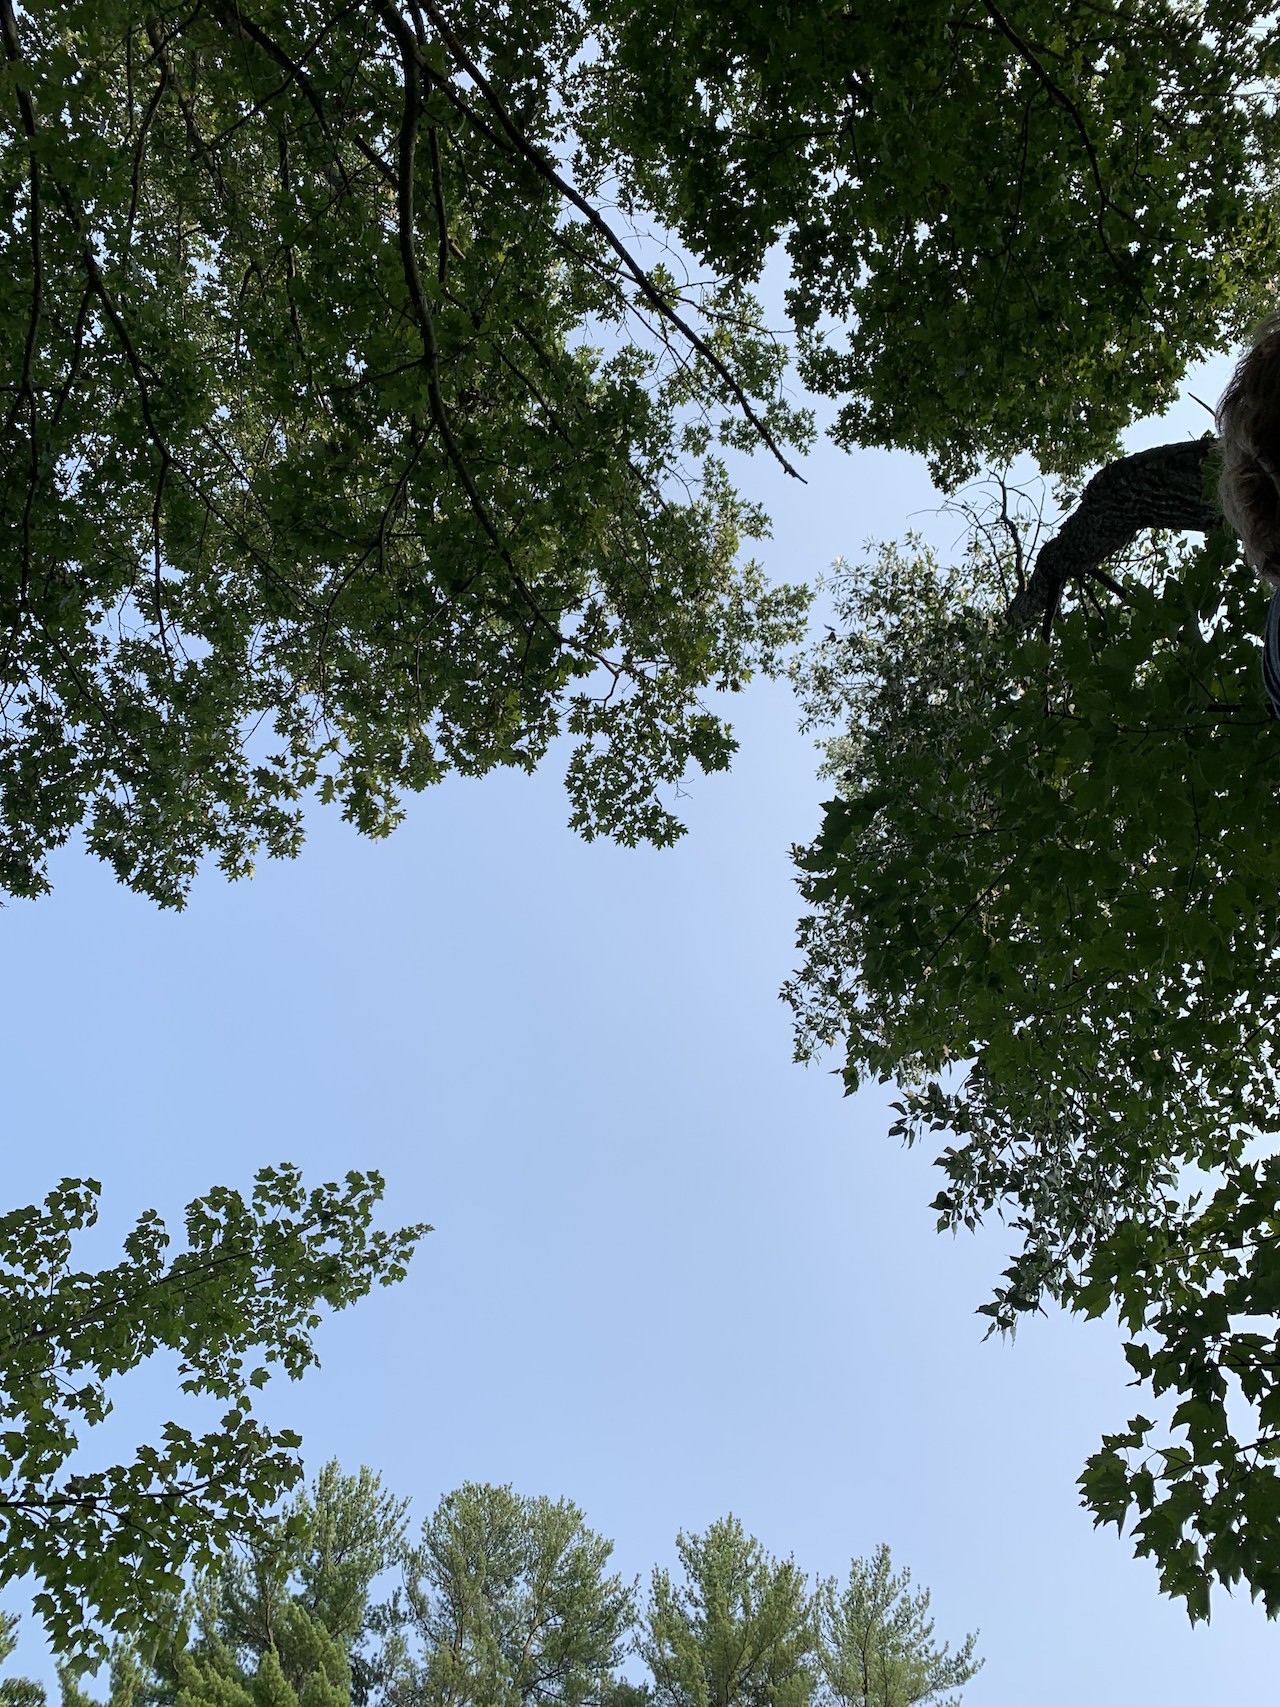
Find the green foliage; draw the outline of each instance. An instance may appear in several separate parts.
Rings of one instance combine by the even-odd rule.
[[[1099,1522],[1132,1523],[1136,1552],[1154,1557],[1165,1592],[1184,1597],[1194,1617],[1209,1617],[1209,1584],[1245,1582],[1272,1617],[1280,1613],[1280,1236],[1280,1155],[1256,1160],[1226,1159],[1213,1175],[1218,1189],[1194,1194],[1186,1204],[1169,1204],[1167,1216],[1126,1219],[1100,1245],[1074,1300],[1076,1307],[1096,1314],[1113,1300],[1132,1338],[1124,1349],[1137,1382],[1178,1398],[1172,1421],[1182,1440],[1170,1444],[1165,1430],[1140,1415],[1125,1430],[1107,1437],[1080,1477],[1084,1499]]]
[[[642,205],[654,206],[695,252],[739,278],[756,278],[769,246],[784,240],[791,265],[790,311],[800,333],[799,374],[810,389],[842,401],[837,440],[909,447],[928,455],[943,482],[1028,451],[1053,471],[1075,470],[1110,453],[1117,429],[1166,405],[1192,351],[1220,348],[1274,273],[1276,117],[1266,93],[1277,59],[1276,17],[1248,0],[1130,0],[1103,8],[1077,0],[1025,0],[1016,8],[938,0],[854,8],[835,0],[794,0],[782,7],[597,0],[591,11],[616,32],[616,47],[600,56],[595,117],[607,145],[601,157]]]
[[[1006,1331],[1050,1296],[1090,1316],[1118,1309],[1137,1381],[1177,1398],[1170,1444],[1143,1418],[1091,1460],[1081,1487],[1099,1522],[1136,1513],[1135,1542],[1158,1562],[1163,1586],[1205,1617],[1211,1582],[1244,1580],[1273,1613],[1280,1609],[1276,1262],[1278,1165],[1256,1158],[1256,1137],[1280,1129],[1275,1056],[1278,730],[1268,717],[1257,663],[1264,594],[1221,539],[1198,551],[1151,542],[1119,571],[1123,600],[1106,608],[1079,599],[1059,617],[1051,645],[1014,636],[1002,623],[998,537],[989,532],[966,565],[943,572],[927,551],[887,549],[838,595],[842,627],[820,647],[804,682],[813,715],[842,729],[828,752],[840,784],[815,844],[797,854],[810,911],[800,926],[805,962],[790,988],[803,1056],[843,1037],[849,1088],[869,1074],[903,1084],[896,1131],[910,1142],[946,1136],[939,1227],[973,1226],[996,1210],[1020,1243],[986,1313]]]
[[[613,1679],[604,1685],[600,1698],[600,1707],[648,1707],[652,1700],[651,1692],[646,1684],[637,1684],[625,1679]]]
[[[110,1707],[347,1707],[368,1699],[370,1678],[380,1670],[363,1651],[374,1617],[369,1598],[374,1581],[399,1559],[403,1543],[405,1506],[383,1492],[379,1478],[367,1470],[348,1477],[332,1462],[323,1468],[310,1494],[303,1492],[262,1525],[240,1554],[224,1553],[211,1569],[198,1573],[191,1594],[168,1599],[140,1642],[117,1645],[112,1655]],[[96,1707],[69,1672],[62,1672],[63,1707]]]
[[[815,1608],[823,1707],[915,1707],[915,1703],[937,1703],[937,1707],[953,1707],[959,1698],[956,1692],[976,1674],[983,1662],[973,1658],[976,1636],[968,1636],[956,1654],[934,1644],[929,1591],[910,1592],[911,1571],[892,1572],[889,1549],[882,1544],[869,1561],[853,1560],[847,1584],[842,1590],[833,1578],[819,1583]]]
[[[73,1268],[74,1237],[97,1220],[98,1182],[65,1179],[43,1202],[0,1217],[0,1279],[5,1297],[0,1344],[0,1583],[35,1576],[35,1606],[58,1653],[80,1670],[107,1652],[97,1624],[128,1637],[146,1632],[182,1586],[184,1567],[210,1568],[232,1538],[260,1534],[264,1513],[300,1476],[295,1433],[267,1429],[253,1415],[254,1396],[275,1366],[294,1380],[317,1361],[312,1338],[323,1302],[336,1310],[401,1277],[424,1224],[386,1233],[372,1226],[384,1184],[377,1174],[349,1173],[345,1183],[305,1190],[297,1169],[285,1166],[260,1172],[250,1197],[220,1186],[187,1206],[185,1250],[169,1256],[170,1235],[154,1210],[145,1213],[125,1240],[123,1260],[94,1274]],[[94,1470],[69,1465],[85,1430],[110,1412],[109,1383],[161,1349],[178,1354],[181,1390],[226,1404],[219,1427],[199,1435],[172,1421],[129,1462]]]
[[[468,1483],[443,1499],[413,1548],[404,1543],[404,1509],[367,1470],[348,1478],[330,1463],[314,1486],[265,1522],[244,1553],[198,1573],[189,1596],[175,1588],[143,1642],[116,1644],[109,1707],[414,1707],[647,1707],[910,1707],[960,1687],[977,1669],[970,1637],[954,1657],[933,1642],[928,1593],[908,1593],[910,1573],[892,1574],[887,1548],[852,1564],[847,1589],[820,1580],[815,1598],[794,1562],[776,1563],[729,1517],[703,1535],[677,1538],[684,1580],[678,1587],[659,1570],[638,1635],[634,1591],[606,1572],[612,1544],[591,1531],[571,1501],[520,1497],[509,1488]],[[376,1606],[370,1599],[375,1582],[392,1564],[403,1567],[404,1588]],[[646,1659],[653,1681],[633,1683],[616,1672],[628,1650]],[[65,1670],[62,1707],[96,1707]]]
[[[7,1677],[0,1680],[0,1707],[46,1707],[46,1692],[39,1683],[28,1679]],[[17,1616],[0,1613],[0,1665],[4,1664],[13,1652],[17,1641],[16,1633],[18,1622]]]
[[[736,552],[765,522],[728,484],[714,446],[747,438],[804,442],[810,427],[779,393],[784,355],[740,285],[683,286],[641,268],[557,171],[572,121],[564,100],[588,34],[574,8],[537,0],[512,15],[481,0],[410,16],[391,4],[130,5],[120,0],[28,5],[14,21],[3,95],[0,377],[4,397],[0,520],[9,543],[1,581],[0,886],[22,896],[44,889],[46,852],[83,823],[89,847],[136,889],[178,906],[204,854],[235,875],[299,847],[301,798],[313,789],[371,836],[395,826],[403,791],[504,765],[531,769],[560,730],[578,738],[569,776],[574,821],[584,833],[669,842],[680,827],[658,796],[692,765],[723,769],[735,743],[703,694],[740,686],[798,634],[803,595],[767,589]]]
[[[528,1707],[545,1699],[574,1707],[596,1701],[609,1684],[609,1673],[620,1664],[634,1616],[633,1592],[616,1576],[605,1575],[613,1544],[586,1527],[581,1511],[569,1501],[521,1497],[508,1488],[468,1483],[446,1497],[423,1527],[420,1544],[406,1553],[404,1615],[420,1656],[398,1688],[397,1698],[415,1707]]]
[[[807,1580],[792,1560],[774,1561],[732,1516],[712,1524],[703,1535],[681,1535],[676,1539],[684,1580],[674,1583],[666,1570],[654,1570],[646,1626],[638,1648],[654,1679],[653,1700],[662,1707],[808,1707],[814,1684],[814,1645]]]
[[[127,884],[177,906],[205,855],[233,876],[300,846],[302,801],[312,790],[373,836],[394,827],[405,795],[447,775],[535,765],[559,732],[571,736],[571,822],[585,834],[668,843],[681,828],[664,800],[689,766],[723,769],[735,743],[707,693],[740,688],[798,636],[806,600],[737,560],[766,521],[728,482],[720,448],[805,444],[812,425],[782,394],[784,355],[751,293],[771,244],[786,241],[801,378],[842,403],[837,438],[923,449],[943,479],[1017,449],[1064,470],[1106,453],[1121,425],[1164,404],[1188,360],[1232,336],[1275,271],[1275,19],[1242,0],[1126,0],[1118,9],[1032,0],[1008,18],[996,5],[699,4],[422,4],[266,0],[138,10],[123,0],[40,1],[7,13],[0,246],[0,520],[9,542],[0,583],[0,890],[32,896],[47,886],[47,854],[77,829]]]

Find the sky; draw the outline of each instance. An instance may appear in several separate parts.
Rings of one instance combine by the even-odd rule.
[[[786,684],[760,682],[734,706],[741,750],[730,774],[690,782],[682,805],[690,833],[668,852],[583,844],[571,834],[555,755],[536,776],[447,782],[414,802],[395,837],[373,845],[318,808],[303,855],[235,886],[208,872],[182,915],[158,912],[73,847],[56,860],[53,896],[0,911],[5,966],[0,1024],[8,1098],[7,1203],[35,1202],[63,1175],[94,1175],[104,1182],[104,1220],[81,1254],[104,1263],[134,1216],[151,1205],[170,1218],[213,1183],[248,1186],[257,1167],[291,1160],[314,1182],[374,1166],[387,1176],[386,1222],[433,1222],[406,1282],[326,1322],[317,1339],[324,1366],[263,1396],[266,1420],[302,1430],[307,1466],[368,1464],[425,1519],[443,1494],[469,1478],[577,1501],[628,1579],[675,1563],[674,1537],[733,1511],[770,1551],[831,1575],[883,1542],[931,1593],[940,1638],[977,1630],[986,1668],[964,1694],[968,1707],[1233,1706],[1274,1693],[1276,1632],[1249,1600],[1218,1596],[1211,1625],[1193,1628],[1115,1531],[1094,1531],[1073,1485],[1087,1455],[1136,1409],[1115,1323],[1037,1317],[1010,1343],[983,1339],[982,1304],[1006,1257],[999,1229],[957,1240],[934,1232],[932,1156],[888,1139],[888,1087],[846,1098],[830,1070],[795,1066],[779,987],[795,962],[791,845],[816,831],[824,792]],[[774,511],[774,538],[759,553],[773,576],[814,580],[834,558],[914,525],[946,550],[959,538],[916,458],[869,452],[850,457],[821,442],[799,487],[757,461],[750,486]],[[124,1380],[94,1452],[129,1451],[179,1408],[170,1368],[157,1363]],[[1192,403],[1131,435],[1131,447],[1202,431],[1207,418]],[[28,1625],[18,1669],[49,1679],[52,1664]],[[1226,375],[1220,364],[1188,387],[1211,400]]]

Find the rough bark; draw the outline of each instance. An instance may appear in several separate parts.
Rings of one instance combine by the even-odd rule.
[[[1078,503],[1054,537],[1042,547],[1027,585],[1010,603],[1006,616],[1015,627],[1051,622],[1067,582],[1085,578],[1128,545],[1140,533],[1147,530],[1208,533],[1225,524],[1219,508],[1205,492],[1207,464],[1217,442],[1211,434],[1203,438],[1154,447],[1108,464],[1087,483]]]

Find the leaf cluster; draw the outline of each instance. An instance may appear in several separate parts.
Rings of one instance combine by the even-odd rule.
[[[804,963],[789,988],[802,1057],[841,1037],[849,1089],[869,1074],[904,1086],[894,1131],[909,1142],[946,1138],[938,1226],[955,1229],[998,1213],[1020,1244],[985,1314],[1006,1331],[1050,1296],[1090,1316],[1116,1308],[1133,1336],[1128,1353],[1139,1380],[1181,1399],[1171,1425],[1187,1444],[1154,1449],[1145,1423],[1092,1460],[1081,1487],[1100,1521],[1138,1507],[1137,1544],[1159,1562],[1163,1585],[1205,1616],[1211,1581],[1243,1581],[1278,1610],[1271,1504],[1280,1415],[1273,1393],[1275,1299],[1269,1291],[1276,1171],[1250,1155],[1280,1125],[1274,1048],[1280,858],[1271,830],[1280,771],[1257,666],[1262,594],[1222,538],[1199,550],[1156,539],[1122,568],[1116,606],[1077,598],[1058,620],[1052,646],[1010,632],[991,593],[1008,567],[981,543],[972,566],[942,572],[927,552],[885,549],[843,599],[843,614],[866,621],[868,600],[886,612],[864,629],[827,638],[805,679],[817,717],[844,716],[829,753],[841,786],[814,844],[796,853],[809,911],[799,927]]]
[[[265,1428],[253,1414],[254,1397],[275,1367],[295,1380],[318,1361],[312,1340],[324,1304],[336,1310],[401,1277],[425,1224],[389,1232],[373,1226],[383,1179],[370,1171],[307,1191],[295,1167],[262,1169],[249,1197],[220,1186],[187,1206],[185,1248],[170,1255],[170,1235],[157,1213],[148,1210],[125,1239],[121,1262],[94,1273],[73,1267],[75,1237],[97,1220],[98,1181],[65,1179],[44,1201],[0,1216],[0,1583],[32,1574],[37,1582],[34,1604],[57,1651],[78,1665],[93,1664],[105,1651],[100,1627],[122,1635],[143,1632],[180,1584],[186,1565],[210,1566],[234,1536],[255,1535],[264,1515],[301,1476],[296,1433]],[[198,1435],[174,1421],[129,1461],[95,1470],[80,1467],[82,1432],[111,1412],[108,1384],[162,1349],[177,1354],[181,1389],[227,1406],[218,1426]]]
[[[691,764],[723,769],[734,741],[705,696],[741,686],[798,635],[804,596],[767,589],[736,554],[765,524],[725,479],[717,444],[804,442],[810,427],[779,390],[784,356],[748,291],[734,281],[696,285],[648,268],[563,175],[571,68],[587,47],[586,23],[573,9],[538,1],[515,16],[477,0],[446,11],[283,3],[136,8],[117,0],[26,6],[6,39],[0,263],[0,517],[8,541],[0,589],[0,889],[31,896],[47,886],[46,855],[77,828],[126,884],[177,906],[206,854],[232,876],[299,847],[302,800],[314,790],[368,835],[385,835],[400,818],[400,798],[447,775],[534,765],[560,731],[578,737],[569,777],[574,821],[586,833],[669,842],[680,828],[659,793]]]
[[[794,0],[780,8],[746,8],[720,0],[692,7],[670,0],[638,10],[618,0],[595,0],[617,44],[595,67],[598,125],[614,152],[600,151],[636,202],[655,207],[699,256],[741,278],[756,278],[770,247],[784,243],[790,267],[789,309],[799,336],[798,374],[811,390],[839,401],[838,442],[906,447],[925,453],[943,485],[1028,452],[1053,472],[1073,472],[1112,453],[1119,428],[1166,406],[1191,351],[1217,350],[1258,306],[1258,288],[1273,274],[1276,117],[1271,91],[1277,48],[1275,15],[1246,0],[1123,0],[1118,4],[944,0],[856,9],[832,0]]]

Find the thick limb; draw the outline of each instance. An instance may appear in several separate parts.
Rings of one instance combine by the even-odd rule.
[[[1138,534],[1149,529],[1207,533],[1226,524],[1217,504],[1206,495],[1206,471],[1217,441],[1210,435],[1203,438],[1154,447],[1109,463],[1087,483],[1077,505],[1053,538],[1042,547],[1027,585],[1008,605],[1007,618],[1015,627],[1051,622],[1067,582],[1087,578],[1128,545]]]

